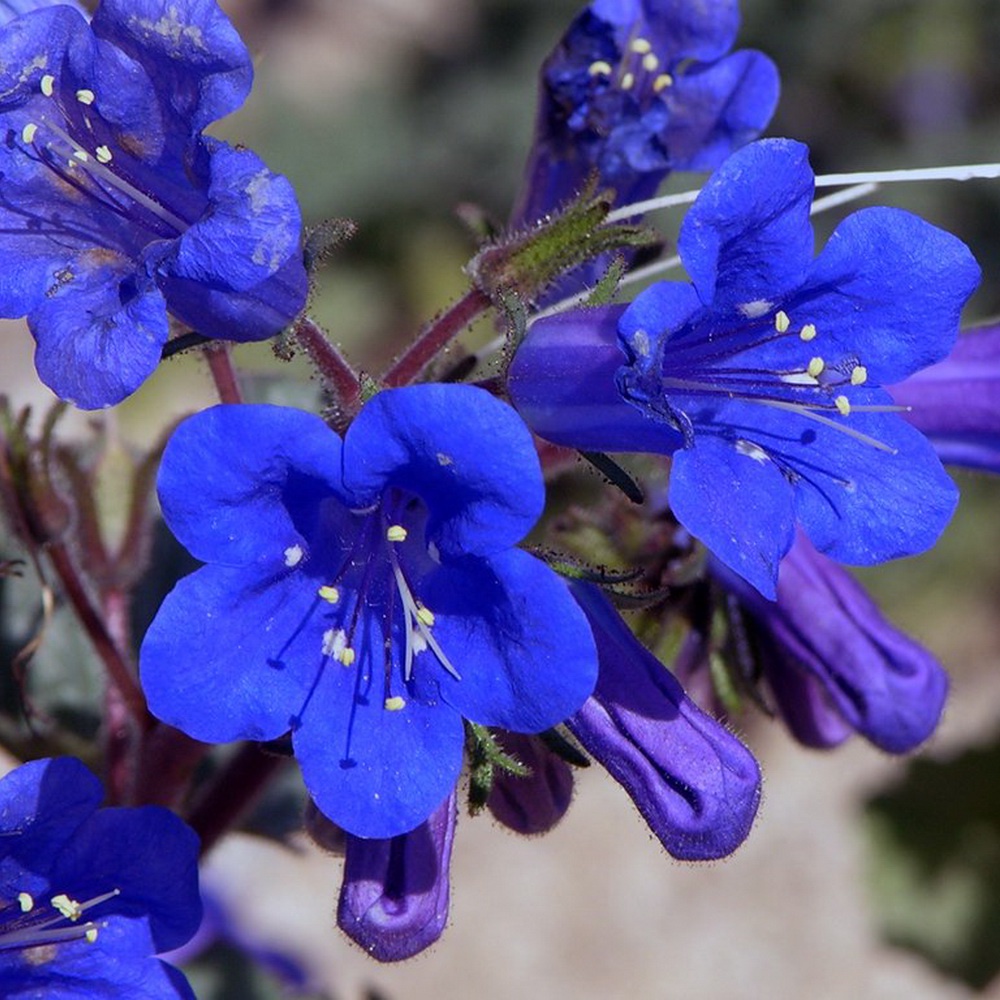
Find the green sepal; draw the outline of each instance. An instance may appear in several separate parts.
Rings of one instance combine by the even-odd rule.
[[[532,228],[507,235],[483,247],[469,263],[467,270],[474,283],[494,301],[513,290],[524,301],[535,301],[562,276],[580,265],[605,253],[628,248],[638,248],[655,244],[660,239],[654,231],[644,226],[627,223],[604,223],[613,205],[612,192],[605,191],[598,193],[591,184],[576,200]]]
[[[466,750],[468,756],[470,781],[468,801],[469,815],[476,815],[485,807],[492,789],[495,772],[499,770],[520,777],[528,777],[531,773],[531,769],[503,750],[498,744],[495,737],[488,728],[465,720]]]
[[[345,218],[330,218],[322,221],[307,231],[303,251],[303,260],[306,270],[311,273],[333,253],[357,234],[358,226],[353,220]]]

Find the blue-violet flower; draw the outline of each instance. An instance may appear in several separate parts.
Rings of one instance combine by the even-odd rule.
[[[338,904],[337,921],[340,928],[374,958],[384,962],[401,961],[422,951],[438,940],[447,925],[450,891],[450,863],[457,818],[456,796],[454,790],[425,822],[412,831],[388,839],[363,839],[347,834],[343,882]]]
[[[0,32],[0,125],[6,138],[0,149],[0,316],[25,316],[36,340],[36,367],[41,378],[56,394],[87,409],[115,404],[135,390],[155,369],[169,331],[168,313],[205,336],[245,341],[270,337],[290,322],[304,305],[307,282],[300,251],[300,215],[290,183],[271,172],[253,152],[201,135],[206,125],[240,107],[249,92],[253,73],[248,51],[214,0],[102,0],[90,24],[76,9],[61,4],[37,10],[12,21]]]
[[[890,390],[895,402],[907,407],[904,417],[928,437],[943,462],[1000,475],[1000,326],[991,325],[972,329],[960,336],[947,359],[915,374]]]
[[[107,998],[120,996],[148,1000],[195,1000],[181,972],[154,957],[186,942],[197,930],[201,915],[197,871],[198,840],[194,833],[175,815],[157,806],[99,809],[104,789],[81,762],[71,758],[58,758],[25,763],[0,781],[0,993],[8,1000],[34,1000],[39,997]]]
[[[599,654],[599,675],[594,694],[566,724],[582,745],[623,786],[657,838],[671,855],[682,860],[704,860],[727,856],[741,844],[748,834],[759,804],[761,779],[758,764],[749,750],[720,723],[703,712],[687,696],[674,675],[640,643],[601,591],[592,584],[573,584],[573,590],[593,628]]]
[[[510,395],[534,431],[560,444],[602,450],[642,450],[673,455],[668,500],[679,521],[723,562],[770,598],[775,597],[779,562],[792,544],[797,522],[818,550],[844,563],[869,564],[922,551],[934,543],[954,509],[958,494],[926,439],[900,416],[886,387],[947,356],[956,338],[960,310],[979,280],[979,269],[964,243],[903,210],[868,207],[842,221],[815,260],[809,217],[814,184],[805,146],[788,140],[761,140],[734,154],[708,181],[683,223],[677,246],[692,283],[660,282],[640,294],[630,306],[578,311],[535,323],[510,368]]]
[[[342,440],[317,417],[301,411],[267,406],[222,406],[199,413],[180,425],[165,449],[158,489],[166,523],[194,556],[209,564],[178,583],[151,625],[141,649],[141,677],[153,713],[201,741],[270,740],[290,731],[307,787],[321,812],[355,836],[387,838],[417,827],[447,797],[460,772],[464,739],[462,719],[527,732],[543,731],[575,711],[591,691],[596,677],[596,655],[587,622],[560,578],[540,561],[514,547],[543,511],[544,487],[530,433],[512,409],[482,390],[468,385],[421,385],[380,392],[364,406]]]
[[[709,564],[712,574],[737,596],[745,611],[766,680],[793,735],[807,745],[825,747],[839,744],[852,731],[858,732],[875,745],[891,753],[910,752],[930,737],[940,720],[948,689],[947,675],[932,654],[887,621],[861,585],[840,566],[817,552],[801,532],[780,566],[776,601],[767,601],[741,578],[713,559]]]
[[[613,189],[617,206],[651,196],[667,174],[673,169],[704,170],[718,166],[731,151],[757,137],[773,115],[779,89],[777,69],[764,54],[746,50],[729,55],[739,24],[738,0],[693,3],[688,0],[594,0],[575,20],[542,68],[535,138],[513,224],[535,222],[576,195],[593,175],[601,188]]]

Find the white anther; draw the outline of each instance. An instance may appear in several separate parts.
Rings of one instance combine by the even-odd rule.
[[[86,941],[91,944],[95,943],[98,937],[98,930],[96,926],[92,925],[87,928],[84,936]]]
[[[804,325],[800,331],[799,336],[803,342],[811,342],[817,335],[817,330],[814,324],[809,323]]]
[[[642,63],[643,68],[648,72],[654,72],[659,66],[659,60],[654,53],[650,52],[643,56]]]
[[[735,447],[737,452],[761,464],[767,463],[769,456],[765,450],[753,442],[742,439],[738,439],[735,443]]]
[[[408,532],[402,525],[395,524],[388,527],[386,534],[387,540],[391,542],[402,542],[406,540]]]
[[[330,629],[323,633],[322,649],[322,653],[326,656],[339,660],[343,650],[347,648],[347,636],[345,630],[339,629]]]
[[[631,51],[638,54],[643,55],[651,52],[652,46],[650,42],[646,39],[640,37],[633,40],[630,45]]]
[[[317,592],[319,597],[323,600],[331,604],[337,604],[340,599],[340,593],[337,587],[330,585],[324,585],[319,588]]]
[[[83,911],[83,907],[77,902],[73,900],[65,894],[58,894],[50,899],[51,905],[64,917],[72,921],[78,920]]]
[[[40,89],[42,94],[47,97],[51,97],[54,92],[55,77],[50,74],[46,74],[41,77],[40,84]]]
[[[109,163],[113,159],[113,154],[107,145],[101,145],[96,148],[95,153],[96,158],[100,163],[105,164]]]
[[[348,646],[341,651],[339,655],[339,660],[344,666],[349,667],[356,661],[356,652],[352,647]]]
[[[807,369],[808,374],[815,378],[816,378],[825,370],[825,361],[820,357],[815,357],[810,360]]]
[[[417,602],[415,615],[419,621],[429,628],[435,624],[435,616],[432,611],[422,604]]]
[[[653,86],[654,93],[659,93],[665,89],[673,85],[674,79],[672,75],[668,73],[661,73],[655,80]]]
[[[629,90],[635,84],[635,75],[631,72],[626,72],[622,77],[620,86],[624,90]]]
[[[404,708],[406,703],[405,699],[399,696],[393,696],[385,699],[384,704],[385,709],[391,711],[398,711]]]
[[[76,91],[76,98],[79,103],[86,105],[92,105],[95,99],[95,95],[93,91],[88,89],[81,89]]]
[[[851,405],[849,399],[843,395],[835,397],[834,403],[839,413],[843,416],[848,416],[851,411]]]
[[[589,76],[610,76],[613,71],[612,67],[608,62],[601,60],[597,60],[590,65],[588,70]]]
[[[29,122],[23,127],[21,135],[22,140],[26,145],[30,145],[33,141],[38,129],[37,124]]]
[[[17,900],[22,913],[29,913],[34,907],[34,899],[28,892],[20,892],[17,897]]]
[[[852,369],[850,380],[851,384],[855,386],[859,386],[865,383],[867,380],[868,375],[867,370],[864,366],[858,365]]]
[[[290,568],[297,566],[302,560],[304,553],[302,547],[295,543],[284,550],[284,561],[286,566]]]
[[[779,310],[775,315],[774,324],[777,332],[783,334],[790,328],[790,320],[788,316],[783,310]]]
[[[75,149],[72,154],[72,158],[82,163],[86,163],[90,160],[90,156],[84,149]]]

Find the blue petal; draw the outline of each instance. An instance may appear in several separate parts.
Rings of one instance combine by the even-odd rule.
[[[767,56],[755,51],[739,51],[710,65],[693,67],[679,75],[663,95],[671,114],[665,143],[670,151],[672,169],[678,170],[707,170],[716,168],[735,150],[757,137],[771,119],[777,104],[779,93],[778,69]]]
[[[196,133],[212,122],[238,109],[249,95],[253,74],[250,55],[235,29],[215,2],[177,4],[168,0],[102,0],[93,18],[92,25],[95,36],[109,41],[136,60],[157,83],[157,92],[161,99],[166,131]]]
[[[716,59],[731,48],[739,25],[739,12],[736,0],[715,0],[694,4],[687,0],[594,0],[589,7],[594,15],[608,22],[647,38],[660,58],[686,58],[704,60]]]
[[[238,739],[271,740],[288,731],[309,700],[311,689],[325,662],[322,654],[324,619],[317,611],[316,589],[295,573],[282,577],[262,580],[260,567],[234,569],[208,565],[180,581],[163,602],[140,648],[140,677],[151,711],[161,720],[204,742],[226,742]]]
[[[796,484],[796,506],[800,523],[817,549],[839,561],[857,565],[868,565],[921,552],[933,546],[953,514],[959,494],[926,438],[894,414],[851,413],[845,425],[882,443],[892,451],[879,450],[827,427],[816,426],[807,449],[816,457],[816,476],[804,475]]]
[[[481,724],[499,726],[517,732],[537,733],[558,724],[579,708],[592,690],[597,674],[596,654],[588,623],[562,580],[542,562],[516,549],[481,560],[467,560],[444,566],[421,585],[420,594],[435,616],[434,636],[462,678],[458,680],[442,672],[440,681],[441,697],[465,718]]]
[[[760,771],[750,751],[719,723],[700,711],[690,700],[670,671],[640,644],[601,592],[591,585],[574,585],[574,592],[592,623],[600,657],[600,674],[594,695],[568,723],[569,729],[627,791],[655,835],[672,856],[686,860],[703,860],[728,855],[747,837],[760,799]]]
[[[112,252],[97,249],[80,255],[66,267],[62,278],[29,316],[29,324],[37,343],[35,361],[39,376],[58,396],[88,410],[117,404],[134,391],[156,369],[169,329],[164,299],[157,288],[130,267],[130,263]]]
[[[808,150],[804,145],[790,140],[772,139],[755,142],[733,154],[709,179],[683,222],[678,241],[679,254],[703,302],[717,309],[747,307],[779,301],[785,293],[801,284],[812,262],[813,236],[809,215],[813,193],[813,174],[808,162]]]
[[[249,150],[232,148],[222,143],[211,143],[209,204],[204,216],[188,229],[175,244],[174,259],[160,263],[166,274],[216,286],[222,285],[239,292],[245,292],[259,285],[280,270],[299,249],[301,218],[293,189],[287,179],[270,172],[262,160]]]
[[[216,406],[186,419],[174,432],[164,452],[158,480],[158,492],[165,519],[182,544],[199,560],[234,566],[258,563],[263,570],[281,567],[286,561],[288,550],[298,546],[302,557],[308,556],[308,546],[288,507],[292,501],[305,505],[341,490],[341,439],[313,414],[281,406]]]
[[[596,309],[572,310],[536,321],[515,354],[508,372],[508,390],[513,404],[533,432],[552,442],[586,450],[671,452],[682,443],[678,432],[624,401],[614,379],[624,360],[616,335],[623,306],[609,306]]]
[[[422,823],[443,803],[458,779],[462,764],[464,733],[461,717],[449,706],[410,700],[399,710],[385,709],[381,676],[364,682],[359,670],[331,663],[321,676],[300,728],[293,733],[293,742],[307,788],[319,809],[346,832],[365,838],[387,838],[406,833]]]
[[[731,442],[710,434],[698,434],[692,447],[677,452],[672,463],[669,491],[670,505],[678,520],[725,564],[746,579],[764,595],[773,598],[776,592],[779,561],[791,546],[794,537],[795,515],[792,492],[781,470],[773,460],[748,447],[742,452]]]
[[[481,389],[469,385],[425,384],[380,392],[367,403],[344,436],[344,483],[355,499],[352,507],[367,508],[391,486],[419,495],[430,512],[428,534],[444,555],[481,555],[505,549],[525,536],[540,515],[544,504],[544,488],[531,434],[513,409]]]
[[[338,904],[337,919],[339,927],[367,953],[379,961],[401,961],[426,949],[440,937],[447,923],[450,890],[449,869],[457,816],[454,790],[447,800],[422,824],[411,832],[389,839],[362,839],[348,835],[345,850],[344,877]]]
[[[804,286],[787,308],[805,322],[813,322],[817,328],[816,353],[822,353],[830,341],[842,352],[854,354],[867,369],[872,384],[889,385],[945,357],[956,339],[961,309],[980,281],[980,269],[966,246],[959,239],[902,210],[878,207],[859,210],[840,223],[814,264]]]

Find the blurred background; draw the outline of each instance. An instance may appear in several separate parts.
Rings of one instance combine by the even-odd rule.
[[[402,967],[378,967],[333,926],[341,863],[296,840],[294,851],[256,838],[232,837],[214,856],[208,877],[247,941],[264,941],[311,972],[310,996],[393,1000],[539,998],[899,998],[1000,996],[1000,483],[962,475],[963,506],[941,544],[929,555],[862,574],[892,618],[936,652],[951,671],[955,692],[939,734],[915,760],[893,760],[858,740],[828,755],[807,751],[759,715],[740,720],[740,730],[762,761],[766,780],[761,816],[746,845],[727,862],[690,867],[666,857],[622,792],[594,768],[581,776],[575,802],[559,827],[543,838],[520,840],[486,817],[461,820],[454,860],[451,925],[439,945]],[[258,81],[248,105],[213,131],[252,147],[296,185],[308,224],[339,215],[356,220],[360,234],[327,263],[314,294],[313,313],[362,367],[378,370],[426,319],[463,291],[473,243],[455,210],[473,204],[502,222],[516,193],[532,132],[537,68],[581,4],[562,0],[231,0],[223,3],[256,56]],[[744,0],[740,47],[762,48],[778,63],[783,97],[769,133],[807,141],[817,173],[1000,160],[1000,0]],[[970,309],[969,322],[1000,315],[1000,180],[886,186],[870,201],[907,207],[967,240],[984,268],[985,280]],[[171,362],[112,418],[129,440],[148,440],[172,415],[211,402],[211,385],[194,358]],[[276,977],[245,967],[232,950],[218,949],[191,969],[202,1000],[266,1000],[283,995]],[[265,344],[237,349],[236,364],[259,375],[251,391],[261,398],[303,400],[316,389],[304,364],[280,367]],[[18,401],[44,401],[30,365],[30,337],[12,323],[0,346],[5,385]],[[674,176],[671,189],[698,186],[700,177]],[[672,238],[678,217],[657,219]]]

